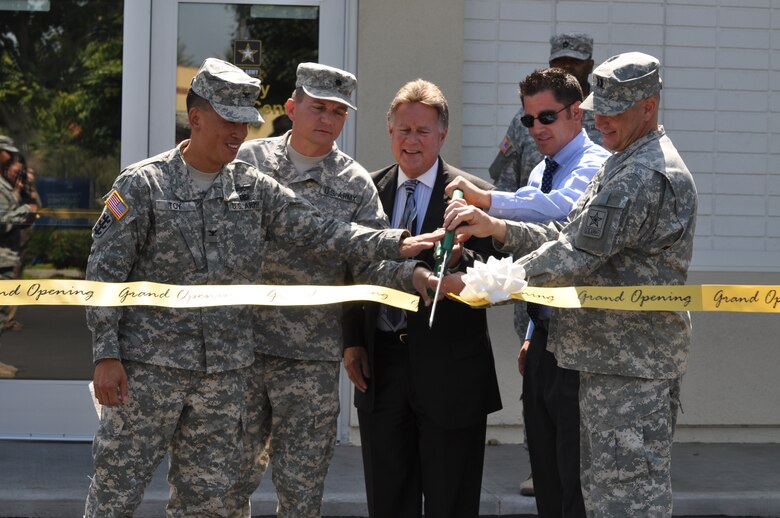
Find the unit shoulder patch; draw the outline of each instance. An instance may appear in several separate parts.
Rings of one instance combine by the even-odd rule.
[[[607,210],[600,208],[590,207],[585,217],[584,227],[582,230],[582,235],[586,237],[597,239],[601,238],[605,227],[608,214]]]
[[[508,136],[509,135],[505,135],[503,139],[499,145],[499,149],[502,154],[506,154],[512,147],[513,145],[511,141]]]
[[[111,216],[108,211],[104,210],[101,215],[98,219],[93,227],[92,232],[93,239],[97,239],[104,235],[111,226],[115,220]]]

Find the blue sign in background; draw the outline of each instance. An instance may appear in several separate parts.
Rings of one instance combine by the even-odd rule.
[[[57,208],[86,210],[93,208],[93,180],[86,178],[79,178],[69,179],[61,178],[39,177],[36,181],[36,187],[44,207],[51,209]],[[36,221],[36,225],[75,228],[91,227],[95,219],[91,217],[59,218],[41,216]]]

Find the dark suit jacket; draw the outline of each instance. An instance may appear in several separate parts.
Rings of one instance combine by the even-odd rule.
[[[501,402],[488,330],[485,309],[472,309],[468,306],[445,298],[439,301],[432,330],[428,328],[430,310],[421,301],[418,313],[409,312],[407,316],[413,384],[415,393],[423,413],[438,425],[447,428],[457,428],[476,424],[486,415],[501,408]],[[442,225],[447,199],[444,188],[455,176],[463,176],[482,188],[491,189],[492,185],[479,178],[450,166],[440,159],[437,177],[423,222],[421,232],[431,232]],[[372,412],[374,395],[374,340],[379,304],[366,304],[365,309],[363,344],[367,347],[372,377],[368,379],[367,393],[355,392],[355,405],[361,411]],[[370,174],[372,175],[385,211],[391,220],[396,194],[398,164]],[[471,240],[466,247],[492,251],[489,240]],[[417,259],[426,262],[433,271],[435,262],[433,252],[429,250],[419,255]],[[462,261],[462,269],[474,262],[475,254],[467,250]]]

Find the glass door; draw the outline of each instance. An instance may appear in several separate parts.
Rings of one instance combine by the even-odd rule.
[[[162,0],[0,0],[0,135],[8,137],[22,159],[41,208],[34,225],[14,230],[14,246],[23,241],[24,268],[17,275],[45,278],[60,277],[82,278],[91,242],[91,227],[101,207],[100,198],[109,188],[122,167],[168,149],[188,134],[184,101],[189,82],[204,58],[212,56],[228,60],[263,80],[259,107],[267,123],[252,129],[251,137],[269,135],[283,112],[283,104],[293,89],[297,62],[316,61],[354,71],[357,0],[200,1]],[[92,376],[91,340],[82,307],[29,306],[16,309],[0,308],[3,315],[13,314],[0,338],[0,438],[90,440],[98,423],[87,386]],[[349,153],[354,153],[354,126],[348,124],[338,144]],[[349,384],[343,384],[344,420],[349,415]],[[341,438],[347,436],[343,420]]]
[[[124,3],[101,0],[0,0],[0,145],[0,189],[16,189],[19,203],[37,210],[36,218],[22,223],[0,215],[0,256],[20,259],[20,266],[9,270],[3,262],[2,279],[83,278],[91,240],[91,227],[100,206],[96,194],[108,189],[118,171],[120,159]],[[0,438],[45,438],[79,437],[93,434],[97,420],[86,385],[92,374],[91,343],[83,308],[59,306],[0,307]]]
[[[148,146],[150,155],[167,150],[187,134],[185,99],[190,82],[205,57],[218,57],[236,65],[262,81],[258,106],[267,122],[250,130],[249,139],[270,135],[273,131],[273,121],[284,114],[283,104],[294,88],[296,65],[304,61],[314,61],[354,70],[355,53],[350,60],[346,53],[348,34],[347,0],[292,0],[223,2],[211,0],[163,0],[152,2],[152,49],[161,49],[152,53],[149,108],[150,117]],[[354,129],[346,129],[353,135],[338,143],[348,147],[354,140]],[[169,23],[175,18],[175,31]]]

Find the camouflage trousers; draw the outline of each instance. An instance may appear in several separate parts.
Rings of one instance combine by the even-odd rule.
[[[128,401],[119,406],[103,407],[98,430],[93,443],[95,474],[90,485],[86,504],[85,517],[115,518],[132,516],[142,499],[144,490],[166,452],[171,456],[168,477],[170,493],[166,517],[231,517],[225,505],[226,494],[236,484],[240,466],[243,436],[242,413],[247,369],[210,374],[127,361],[124,365],[128,380]]]
[[[525,301],[514,301],[514,316],[513,320],[515,332],[520,340],[521,345],[525,340],[530,319],[527,312],[527,305]]]
[[[679,403],[680,379],[647,379],[580,372],[581,449],[581,478],[583,495],[588,516],[597,518],[652,517],[668,517],[672,516],[671,463],[671,449]]]
[[[4,267],[0,267],[0,280],[11,280],[15,278],[15,266],[6,266]],[[5,328],[4,325],[8,319],[9,313],[11,307],[5,306],[0,306],[0,334],[1,336]],[[16,254],[8,249],[0,249],[0,261],[9,261],[11,256]]]
[[[325,478],[334,452],[339,408],[338,386],[340,361],[311,361],[290,359],[257,353],[254,364],[250,368],[247,395],[247,434],[241,476],[242,480],[237,492],[237,515],[248,518],[250,514],[249,497],[259,485],[269,465],[269,457],[272,467],[272,476],[278,499],[277,518],[320,518]]]

